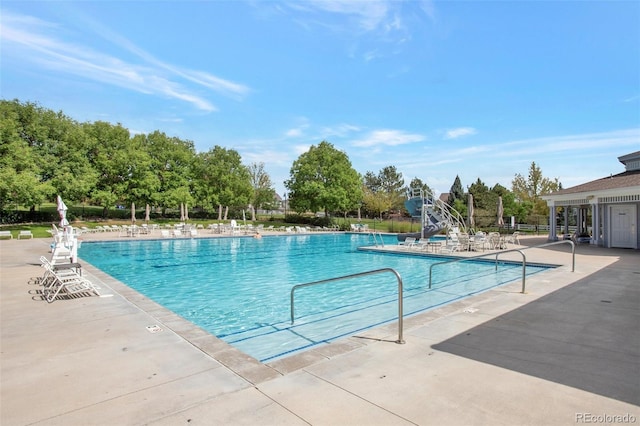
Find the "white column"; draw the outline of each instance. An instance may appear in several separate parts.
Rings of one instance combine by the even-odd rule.
[[[556,210],[555,203],[552,201],[548,203],[549,211],[549,232],[548,241],[557,241],[557,229]]]
[[[597,245],[601,245],[600,234],[600,209],[596,198],[596,202],[591,204],[592,212],[592,235],[591,244]]]

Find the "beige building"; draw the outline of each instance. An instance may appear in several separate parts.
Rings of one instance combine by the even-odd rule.
[[[579,241],[605,247],[629,248],[634,249],[640,248],[640,231],[637,226],[640,221],[640,150],[617,158],[626,167],[624,172],[558,191],[542,197],[550,208],[549,224],[550,226],[549,239],[554,241],[560,238],[567,238],[571,233]]]

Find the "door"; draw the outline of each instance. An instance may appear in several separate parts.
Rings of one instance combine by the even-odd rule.
[[[636,205],[628,205],[614,205],[610,207],[611,229],[611,247],[630,248],[636,248],[637,241],[636,230]]]

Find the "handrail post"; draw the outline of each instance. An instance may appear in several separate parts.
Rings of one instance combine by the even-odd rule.
[[[570,240],[565,240],[561,241],[557,241],[529,247],[499,251],[495,253],[495,267],[496,272],[498,268],[498,256],[503,253],[518,251],[522,255],[523,259],[522,288],[521,293],[525,294],[526,272],[526,256],[523,251],[524,250],[534,248],[538,248],[565,243],[571,244],[572,248],[572,272],[575,272],[575,243]],[[432,271],[434,266],[439,265],[464,261],[468,260],[472,260],[493,255],[494,253],[489,253],[471,257],[459,258],[452,260],[435,263],[431,264],[429,270],[429,277],[428,288],[432,289]]]
[[[311,286],[342,280],[386,272],[391,272],[396,276],[398,283],[398,338],[395,343],[404,344],[405,342],[403,338],[403,284],[402,279],[398,272],[391,268],[383,268],[381,269],[375,270],[338,277],[318,281],[295,285],[292,288],[290,294],[290,301],[291,323],[292,325],[294,322],[294,298],[295,290],[299,288]]]

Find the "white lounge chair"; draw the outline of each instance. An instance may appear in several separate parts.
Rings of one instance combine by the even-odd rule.
[[[32,233],[30,230],[23,230],[19,232],[18,239],[27,238],[33,238],[33,234]]]
[[[440,248],[440,252],[443,253],[451,253],[456,252],[460,250],[460,241],[457,233],[450,233],[447,240],[445,245]]]
[[[412,245],[410,246],[418,249],[427,250],[428,246],[429,248],[429,242],[430,244],[429,238],[420,238]]]
[[[92,293],[100,297],[99,288],[76,272],[70,269],[62,271],[56,271],[53,266],[44,259],[43,266],[46,270],[46,275],[42,282],[43,286],[43,296],[46,301],[50,303],[54,301],[58,295],[65,295],[69,296],[77,294],[88,294]]]
[[[406,237],[404,241],[401,241],[397,244],[399,245],[409,247],[413,246],[416,242],[416,238],[414,237]]]

